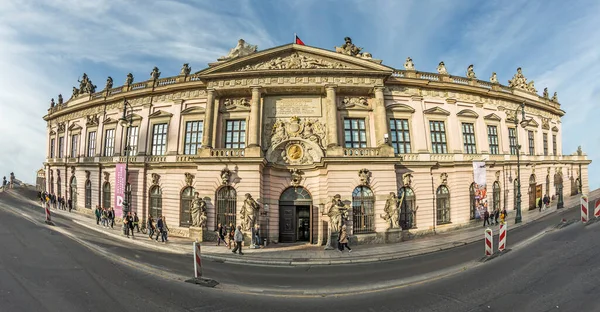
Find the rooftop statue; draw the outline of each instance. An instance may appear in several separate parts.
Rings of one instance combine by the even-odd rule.
[[[239,39],[237,44],[236,47],[232,48],[228,54],[228,55],[218,58],[218,61],[224,61],[244,56],[249,55],[256,52],[257,50],[257,45],[251,45],[247,43],[243,39]]]
[[[543,93],[543,98],[548,99],[549,99],[549,97],[548,88],[546,88],[548,87],[544,88]]]
[[[527,82],[527,78],[522,74],[522,70],[520,67],[517,69],[517,73],[513,76],[513,78],[508,81],[509,83],[508,87],[514,88],[521,89],[529,92],[536,93],[537,91],[534,86],[534,82],[532,81],[528,83]]]
[[[476,79],[476,76],[474,72],[474,65],[472,64],[470,65],[469,65],[467,70],[466,75],[468,78]]]
[[[62,94],[59,94],[58,97],[58,105],[62,105],[63,103],[63,99]]]
[[[358,47],[352,43],[352,39],[350,37],[346,37],[344,38],[345,42],[341,47],[335,47],[335,51],[338,53],[359,57],[367,59],[371,59],[372,57],[371,53],[365,52],[361,52],[363,48],[359,47]]]
[[[128,73],[126,79],[126,86],[129,86],[133,83],[134,79],[134,75],[133,77],[132,73]]]
[[[53,97],[50,102],[50,108],[54,108],[55,104],[54,99]]]
[[[187,76],[190,74],[191,70],[191,68],[188,63],[184,63],[180,72],[180,75]]]
[[[490,78],[490,82],[496,84],[498,84],[497,74],[494,72],[493,72],[491,77]]]
[[[81,84],[80,85],[77,94],[77,95],[87,93],[95,93],[96,90],[96,86],[92,84],[92,82],[89,78],[86,73],[83,73],[82,79],[77,81]]]
[[[554,92],[553,97],[552,95],[551,101],[556,102],[558,102],[557,96],[557,92]]]
[[[404,64],[404,68],[407,70],[415,70],[414,64],[412,59],[410,58],[412,57],[407,57],[407,58]]]
[[[445,65],[443,61],[441,61],[438,66],[437,69],[438,73],[442,75],[447,75],[448,73],[446,69]]]
[[[113,79],[109,76],[107,79],[105,87],[106,90],[108,90],[112,89],[113,85]]]
[[[160,76],[161,73],[160,72],[158,68],[158,67],[155,66],[150,74],[152,80],[158,80]]]

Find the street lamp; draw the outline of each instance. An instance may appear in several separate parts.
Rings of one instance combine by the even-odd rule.
[[[516,212],[515,223],[519,223],[522,221],[521,206],[521,194],[520,171],[520,153],[521,145],[519,145],[518,127],[519,123],[518,118],[518,106],[515,112],[515,117],[514,119],[516,140],[517,158],[517,174],[516,181],[517,185],[516,204],[515,208]],[[523,128],[527,127],[528,122],[525,118],[525,112],[524,110],[525,104],[524,102],[520,105],[522,116],[520,123]]]
[[[124,191],[125,197],[123,203],[123,216],[127,215],[129,211],[129,202],[130,192],[128,188],[128,173],[129,175],[128,169],[130,149],[129,142],[129,136],[126,130],[125,137],[125,148],[124,148],[126,155],[125,180],[124,186],[125,190]],[[123,107],[123,116],[119,119],[119,123],[124,129],[128,129],[132,126],[133,122],[132,114],[127,115],[127,109],[128,105],[132,113],[133,109],[130,103],[125,99]]]

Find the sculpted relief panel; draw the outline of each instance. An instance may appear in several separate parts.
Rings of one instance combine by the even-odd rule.
[[[308,165],[319,161],[324,155],[324,151],[327,144],[326,128],[322,116],[321,98],[313,96],[298,96],[294,97],[265,97],[265,123],[263,137],[263,146],[268,147],[266,153],[268,161],[282,165]]]

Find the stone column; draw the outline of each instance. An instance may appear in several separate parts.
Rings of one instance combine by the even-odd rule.
[[[380,154],[383,156],[387,155],[391,156],[395,155],[393,149],[389,143],[390,138],[388,138],[388,143],[385,142],[385,137],[386,133],[389,137],[389,128],[385,105],[384,102],[383,86],[378,86],[374,88],[375,97],[374,110],[375,134],[376,138],[375,142],[376,146],[380,148]]]
[[[249,131],[248,142],[248,147],[256,147],[260,145],[260,108],[261,92],[260,87],[256,86],[251,86],[252,93],[252,97],[251,102],[249,124],[248,133]]]
[[[202,145],[203,148],[212,148],[212,138],[214,118],[214,109],[215,103],[214,89],[207,89],[207,99],[205,115],[203,134]]]
[[[327,121],[328,143],[328,150],[331,146],[331,148],[339,147],[338,136],[338,117],[337,113],[336,92],[337,85],[327,85],[326,88],[327,99],[326,103]]]

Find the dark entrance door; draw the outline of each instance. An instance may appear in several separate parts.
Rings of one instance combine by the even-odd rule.
[[[298,241],[307,241],[312,242],[312,223],[313,219],[312,208],[312,200],[310,195],[307,190],[301,187],[293,187],[285,190],[280,197],[279,204],[280,219],[279,228],[279,241],[283,243],[292,243]]]
[[[310,206],[296,206],[296,220],[297,230],[296,241],[310,241]]]

